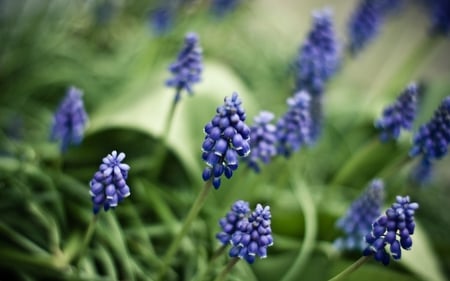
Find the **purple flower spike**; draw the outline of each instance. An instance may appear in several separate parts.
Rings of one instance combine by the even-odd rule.
[[[277,123],[277,130],[276,132],[278,140],[278,150],[279,154],[288,157],[294,152],[300,149],[301,145],[307,145],[311,143],[311,131],[312,123],[310,113],[310,96],[305,90],[297,93],[292,97],[287,99],[287,103],[289,107],[288,111],[285,114]]]
[[[170,65],[169,70],[174,76],[166,81],[166,86],[173,87],[176,89],[176,93],[174,103],[178,102],[182,91],[185,90],[191,95],[193,94],[192,85],[199,82],[201,79],[201,74],[203,69],[202,58],[202,50],[199,44],[199,39],[197,33],[188,33],[185,37],[185,44],[183,48],[180,52],[176,61]]]
[[[356,200],[352,204],[345,215],[345,216],[338,220],[336,226],[344,232],[344,236],[335,240],[334,245],[338,250],[362,250],[367,246],[364,240],[364,236],[371,230],[372,224],[381,213],[381,209],[384,199],[384,184],[382,180],[378,179],[374,179],[368,186],[364,193]]]
[[[418,86],[414,83],[410,83],[407,87],[398,97],[395,103],[389,106],[384,109],[382,118],[376,121],[375,127],[381,131],[380,138],[382,142],[387,141],[390,139],[397,139],[400,135],[401,129],[410,130],[412,129],[413,123],[416,117],[417,108],[418,92]]]
[[[400,196],[396,196],[396,201],[385,213],[385,215],[379,217],[372,225],[372,231],[365,236],[365,239],[368,245],[362,253],[366,256],[373,255],[375,260],[379,261],[385,265],[388,265],[391,257],[395,260],[399,260],[401,257],[401,249],[410,250],[412,244],[412,240],[411,236],[414,232],[415,227],[414,216],[415,212],[419,207],[418,203],[410,202],[409,196],[404,197]],[[389,244],[390,254],[386,251],[386,248]]]
[[[271,123],[274,118],[274,113],[266,111],[261,111],[254,119],[254,125],[250,127],[250,140],[251,152],[247,160],[248,166],[256,172],[260,172],[260,168],[258,163],[259,161],[267,165],[273,157],[277,154],[276,141],[277,141],[276,130],[276,126]]]
[[[74,87],[70,87],[67,92],[66,95],[55,114],[54,117],[50,139],[53,141],[60,141],[61,143],[60,148],[62,152],[66,151],[70,144],[80,144],[83,138],[88,119],[82,98],[82,91]]]
[[[249,141],[250,135],[250,130],[245,123],[246,115],[239,97],[237,93],[233,93],[232,97],[225,97],[223,105],[217,108],[215,117],[208,123],[204,126],[205,138],[202,147],[202,157],[207,165],[203,172],[202,176],[204,181],[212,180],[213,185],[217,190],[221,184],[221,176],[224,175],[228,178],[231,178],[234,170],[238,169],[238,158],[248,156],[250,152],[250,145]]]
[[[130,189],[126,182],[130,166],[122,162],[125,157],[124,153],[118,153],[114,150],[103,159],[98,171],[94,175],[90,183],[90,193],[94,205],[93,210],[94,214],[97,214],[103,206],[105,211],[117,207],[118,203],[130,195]]]
[[[228,245],[231,240],[231,236],[238,230],[238,226],[247,218],[250,213],[249,203],[242,200],[238,200],[233,204],[231,209],[224,218],[220,219],[219,224],[221,227],[222,231],[215,236],[223,245]]]
[[[251,264],[255,261],[256,256],[263,258],[267,258],[267,247],[272,246],[273,244],[273,240],[271,228],[271,218],[270,207],[268,206],[263,207],[261,204],[257,204],[256,208],[247,219],[244,219],[237,224],[237,230],[232,235],[230,240],[232,247],[229,252],[230,257],[238,257],[245,260]]]

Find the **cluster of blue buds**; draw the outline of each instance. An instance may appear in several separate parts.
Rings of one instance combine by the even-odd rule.
[[[248,158],[246,158],[249,166],[251,168],[256,172],[260,172],[260,168],[258,162],[260,161],[265,164],[268,164],[273,157],[277,154],[277,149],[276,144],[277,140],[276,131],[276,126],[271,123],[274,118],[274,113],[267,111],[261,111],[258,115],[254,117],[254,124],[250,128],[250,142],[251,152]]]
[[[102,207],[103,207],[106,212],[108,209],[117,207],[118,203],[130,195],[130,189],[126,182],[130,166],[122,162],[125,157],[124,153],[118,153],[114,150],[112,153],[103,158],[102,163],[90,182],[90,194],[92,198],[94,215],[98,213]]]
[[[311,132],[312,122],[310,114],[310,96],[306,91],[301,91],[286,100],[289,107],[288,111],[278,120],[276,133],[278,141],[278,153],[287,157],[291,155],[291,153],[297,151],[301,146],[310,144],[311,140]]]
[[[222,17],[229,13],[230,13],[235,10],[241,0],[212,0],[211,7],[211,9],[212,13],[218,17]]]
[[[216,237],[223,245],[227,245],[230,243],[232,235],[238,230],[239,226],[242,222],[246,220],[251,211],[248,202],[241,200],[237,200],[232,206],[230,212],[228,212],[224,218],[220,219],[219,224],[222,230],[221,232],[216,235]]]
[[[401,129],[411,130],[415,119],[416,118],[418,94],[418,86],[414,83],[410,83],[404,91],[400,94],[395,102],[384,109],[382,118],[381,118],[375,122],[375,127],[381,131],[380,138],[383,141],[387,141],[390,139],[397,139],[400,135]]]
[[[174,76],[166,81],[167,86],[176,88],[175,103],[179,101],[182,90],[186,90],[189,94],[193,95],[192,85],[199,82],[201,79],[201,75],[203,68],[202,59],[202,50],[199,44],[198,34],[190,32],[185,37],[185,44],[180,52],[176,61],[170,65],[169,70]]]
[[[428,168],[430,170],[434,160],[440,159],[446,155],[448,150],[448,146],[450,142],[450,95],[443,99],[443,100],[438,108],[435,112],[433,118],[427,123],[421,126],[418,131],[414,136],[413,141],[413,146],[409,153],[411,157],[422,155],[422,160],[418,165],[426,165],[418,169],[426,172]],[[430,171],[428,170],[428,177]],[[425,181],[425,178],[421,179]]]
[[[236,225],[237,230],[232,235],[230,240],[232,247],[229,252],[229,257],[238,257],[245,260],[251,264],[255,261],[256,256],[263,258],[267,258],[267,247],[272,246],[273,242],[271,227],[271,216],[270,207],[268,206],[263,207],[261,204],[257,204],[256,209],[249,215],[247,219],[243,219]]]
[[[362,250],[367,246],[364,240],[364,236],[371,230],[372,223],[381,215],[381,209],[384,199],[384,182],[380,179],[373,179],[370,183],[363,194],[359,198],[354,201],[344,216],[338,220],[336,226],[343,231],[344,236],[335,240],[334,245],[338,250]]]
[[[354,55],[358,53],[371,41],[376,37],[379,31],[380,27],[382,23],[382,15],[377,5],[377,1],[371,0],[361,0],[358,6],[352,15],[348,24],[349,41],[350,41],[348,46],[351,53]]]
[[[83,95],[82,91],[74,87],[70,87],[67,92],[66,95],[55,114],[50,137],[52,141],[61,141],[60,148],[62,152],[65,152],[70,144],[77,144],[81,143],[87,123],[88,117],[84,107],[82,96]]]
[[[216,189],[220,187],[222,174],[227,178],[231,178],[234,170],[238,169],[238,157],[245,157],[249,155],[250,151],[250,145],[249,141],[250,135],[250,129],[245,123],[246,115],[239,97],[237,93],[233,93],[231,97],[225,97],[223,105],[217,108],[215,117],[205,125],[204,130],[206,135],[202,147],[202,158],[207,165],[203,172],[202,176],[204,181],[212,180],[213,185]]]
[[[396,201],[385,213],[385,215],[379,217],[372,225],[372,231],[365,236],[365,240],[370,245],[362,252],[366,256],[373,255],[375,259],[385,265],[389,264],[391,255],[394,260],[399,260],[401,257],[401,249],[410,250],[413,243],[411,236],[414,232],[415,227],[414,216],[415,212],[419,207],[418,203],[410,202],[409,196],[404,197],[400,196],[396,196]],[[389,244],[390,255],[385,249]]]
[[[313,26],[300,49],[296,64],[297,73],[296,80],[296,90],[305,90],[312,95],[319,95],[323,93],[325,84],[329,79],[338,69],[340,62],[340,53],[334,29],[331,10],[325,9],[322,11],[315,11],[313,14]]]

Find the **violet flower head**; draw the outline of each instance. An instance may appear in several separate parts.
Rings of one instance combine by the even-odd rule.
[[[385,108],[383,112],[383,116],[375,122],[375,127],[381,131],[380,136],[381,141],[387,141],[390,139],[398,139],[402,129],[411,130],[416,117],[418,94],[418,86],[414,83],[410,83],[407,87],[398,97],[395,103],[392,104]]]
[[[222,174],[229,179],[238,167],[238,158],[248,156],[250,152],[250,145],[249,141],[250,135],[250,128],[245,124],[246,114],[242,106],[242,103],[237,93],[233,93],[231,97],[225,97],[223,105],[217,108],[215,117],[204,126],[205,138],[202,147],[202,158],[205,162],[207,166],[204,170],[202,176],[204,181],[212,180],[213,185],[216,189],[220,187]]]
[[[234,11],[237,7],[241,1],[242,0],[212,0],[211,3],[211,10],[214,15],[220,18]]]
[[[348,29],[349,43],[348,47],[351,53],[351,54],[355,55],[361,51],[370,42],[378,35],[380,27],[383,21],[381,13],[376,0],[361,0],[359,4],[353,13],[348,24]]]
[[[224,218],[220,219],[219,224],[222,230],[221,232],[216,235],[216,237],[223,245],[227,245],[230,243],[232,235],[237,231],[239,226],[243,221],[247,221],[247,218],[251,211],[249,207],[249,203],[242,200],[238,200],[232,205],[231,209]]]
[[[332,18],[332,14],[330,10],[324,9],[325,10],[313,12],[313,26],[300,49],[296,64],[297,75],[296,78],[296,91],[305,90],[312,95],[319,95],[323,93],[325,84],[329,79],[338,69],[340,62],[340,52],[335,33]]]
[[[388,266],[391,257],[395,260],[399,260],[401,257],[401,249],[410,250],[413,243],[411,236],[414,232],[415,226],[414,216],[415,212],[419,207],[419,203],[411,202],[409,196],[404,197],[400,196],[396,196],[396,201],[385,213],[385,215],[381,216],[373,223],[371,232],[365,236],[365,240],[369,244],[364,250],[362,254],[366,256],[373,255],[376,260]],[[388,245],[390,254],[385,250]]]
[[[125,159],[125,153],[118,153],[114,150],[112,153],[103,158],[102,163],[90,182],[90,194],[92,198],[94,215],[96,214],[103,208],[106,212],[111,208],[117,207],[118,203],[130,195],[130,189],[126,182],[130,165],[121,162]]]
[[[67,92],[65,98],[64,98],[54,116],[50,139],[53,141],[60,141],[60,148],[62,152],[66,151],[70,144],[80,144],[83,138],[85,129],[87,125],[88,117],[84,107],[82,96],[83,95],[82,91],[74,87],[70,87]]]
[[[287,157],[298,150],[299,150],[302,145],[309,145],[311,141],[311,132],[312,122],[310,114],[310,96],[306,91],[301,91],[286,100],[289,107],[287,112],[278,120],[276,133],[278,141],[278,153]]]
[[[272,246],[273,244],[273,240],[271,228],[271,216],[270,207],[268,206],[263,207],[261,204],[257,204],[256,208],[247,219],[238,224],[238,230],[232,234],[231,242],[232,246],[229,252],[229,257],[238,257],[245,260],[251,264],[255,261],[256,256],[263,258],[267,258],[267,247]]]
[[[171,29],[173,22],[173,13],[168,5],[164,6],[162,6],[157,8],[150,13],[148,18],[149,20],[150,26],[157,36],[158,35],[162,35],[166,33]]]
[[[198,34],[190,32],[185,37],[185,43],[178,56],[177,60],[170,65],[169,70],[174,76],[166,81],[166,85],[170,87],[176,88],[175,103],[179,101],[181,94],[183,90],[187,91],[191,96],[193,93],[192,86],[200,81],[203,68],[202,60],[202,50],[199,44]]]
[[[344,235],[335,240],[334,245],[338,250],[362,250],[367,246],[364,240],[364,236],[371,230],[372,223],[376,220],[375,219],[381,215],[381,209],[384,199],[384,182],[380,179],[373,179],[370,183],[363,194],[353,202],[345,215],[337,221],[336,226],[343,231]]]
[[[273,157],[277,154],[276,142],[277,142],[276,130],[276,126],[272,122],[274,118],[274,113],[267,111],[261,111],[254,119],[254,124],[250,128],[250,142],[251,152],[248,158],[246,158],[249,167],[253,169],[256,172],[260,172],[259,161],[267,165]]]

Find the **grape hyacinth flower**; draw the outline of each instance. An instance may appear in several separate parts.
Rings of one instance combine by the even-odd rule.
[[[172,12],[168,6],[161,6],[152,11],[149,15],[149,19],[150,25],[152,29],[155,33],[157,35],[162,35],[166,33],[171,29],[172,25],[173,18]]]
[[[349,49],[352,55],[355,55],[361,51],[371,41],[376,37],[379,31],[380,27],[382,23],[382,15],[377,5],[377,1],[371,0],[361,0],[358,6],[352,15],[348,24],[349,41]]]
[[[230,212],[228,212],[224,218],[220,219],[219,224],[222,230],[221,232],[216,235],[216,237],[223,245],[227,245],[230,243],[232,235],[237,231],[239,224],[246,220],[250,212],[249,203],[242,200],[237,200],[232,206]]]
[[[174,103],[178,102],[182,91],[185,90],[191,95],[193,94],[192,85],[199,82],[201,79],[201,74],[203,69],[202,60],[202,50],[199,44],[199,39],[196,33],[190,32],[185,37],[185,44],[178,56],[177,60],[170,65],[169,70],[174,76],[166,81],[166,86],[173,87],[176,89],[176,93]]]
[[[325,84],[329,79],[338,69],[340,62],[340,52],[335,34],[331,11],[327,8],[322,11],[315,11],[313,14],[313,26],[301,48],[295,65],[297,70],[296,83],[296,91],[305,90],[312,95],[319,95],[323,93]]]
[[[241,0],[212,0],[211,6],[211,10],[214,15],[218,17],[223,17],[227,14],[235,10],[238,5],[240,1]]]
[[[430,0],[428,1],[423,1],[428,7],[430,14],[431,19],[432,31],[437,34],[448,35],[450,34],[450,1],[446,0]]]
[[[303,145],[308,145],[311,141],[311,133],[312,122],[310,114],[310,96],[306,91],[301,91],[286,100],[289,107],[287,112],[278,120],[276,133],[278,141],[278,153],[287,157],[299,149]]]
[[[407,87],[398,97],[395,103],[390,105],[384,109],[382,118],[376,121],[375,127],[381,131],[380,137],[381,141],[387,141],[391,139],[397,140],[400,135],[401,129],[411,130],[416,116],[417,109],[418,91],[418,86],[414,83],[410,83]]]
[[[232,177],[233,171],[238,168],[238,157],[245,157],[249,155],[250,151],[250,145],[249,140],[250,134],[250,130],[245,123],[246,114],[242,106],[242,103],[237,93],[233,93],[231,97],[225,97],[223,105],[217,108],[215,117],[205,125],[204,130],[206,135],[202,147],[202,157],[207,165],[203,172],[202,177],[204,181],[212,180],[213,186],[218,189],[221,183],[221,176],[224,175],[228,179]]]
[[[72,86],[68,90],[65,97],[59,107],[54,116],[50,139],[53,141],[61,141],[60,148],[62,152],[65,152],[70,144],[80,144],[83,138],[88,119],[82,98],[82,91]]]
[[[266,258],[267,256],[267,247],[272,246],[273,242],[271,227],[271,216],[270,207],[268,206],[263,207],[261,204],[257,204],[256,208],[250,215],[247,220],[243,220],[238,225],[238,230],[233,233],[231,240],[232,247],[229,252],[229,256],[234,258],[238,257],[245,260],[251,264],[255,261],[255,257]]]
[[[365,240],[369,245],[364,249],[363,254],[365,256],[373,255],[376,260],[388,266],[391,257],[395,260],[399,260],[401,257],[401,249],[410,250],[413,243],[411,236],[414,232],[415,227],[414,216],[415,212],[419,207],[419,203],[411,202],[409,196],[397,196],[396,201],[385,213],[385,215],[381,216],[373,223],[371,232],[365,236]],[[389,245],[390,255],[385,249]]]
[[[416,169],[416,171],[429,171],[423,174],[429,178],[433,161],[443,158],[447,153],[450,140],[450,95],[443,99],[443,100],[438,108],[435,112],[433,118],[427,123],[421,126],[413,138],[413,146],[408,154],[412,157],[415,157],[421,154],[422,156],[422,161],[418,164],[426,163],[425,170],[421,169]],[[426,177],[421,179],[415,174],[413,178],[419,179],[419,183],[425,181]]]
[[[268,164],[273,157],[277,154],[276,142],[277,142],[276,130],[276,126],[271,123],[274,118],[274,113],[267,111],[261,111],[254,119],[254,124],[250,128],[250,142],[251,152],[247,160],[248,166],[256,172],[260,172],[260,168],[258,162],[260,161],[265,164]]]
[[[125,153],[118,153],[114,150],[112,153],[103,158],[102,163],[90,182],[90,194],[92,198],[94,214],[97,214],[103,206],[104,210],[107,211],[111,208],[117,207],[118,203],[130,195],[130,189],[126,182],[130,165],[121,162],[125,159]]]
[[[335,240],[334,245],[338,250],[362,250],[367,246],[364,240],[364,236],[371,230],[372,223],[376,220],[375,219],[381,215],[381,209],[384,199],[384,182],[380,179],[373,179],[370,183],[363,194],[356,200],[351,205],[344,217],[340,218],[337,222],[336,226],[344,232],[344,236]]]

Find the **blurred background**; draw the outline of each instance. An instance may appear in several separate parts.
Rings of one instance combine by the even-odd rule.
[[[212,191],[205,206],[182,245],[167,280],[199,280],[199,272],[205,272],[212,253],[219,245],[214,235],[220,230],[217,222],[237,199],[271,205],[275,245],[269,249],[268,258],[249,265],[242,261],[232,270],[229,280],[279,280],[300,255],[303,260],[295,275],[302,280],[327,280],[360,257],[359,252],[338,252],[331,244],[341,234],[333,225],[372,178],[382,177],[386,184],[386,207],[399,194],[408,195],[421,206],[417,213],[418,227],[412,250],[404,253],[403,259],[386,267],[376,262],[368,262],[347,280],[450,280],[450,219],[446,208],[450,202],[450,159],[444,158],[436,164],[433,179],[423,187],[410,180],[409,174],[416,160],[402,162],[411,147],[412,133],[403,134],[398,142],[378,143],[378,134],[373,125],[385,106],[392,102],[410,81],[417,81],[423,89],[416,129],[430,118],[442,99],[450,93],[450,41],[448,36],[431,35],[430,13],[423,1],[404,1],[386,17],[375,39],[355,57],[347,52],[349,20],[359,1],[241,0],[229,9],[205,0],[134,1],[116,0],[0,0],[0,280],[154,280],[161,258],[202,186],[201,144],[204,138],[203,127],[214,115],[223,98],[237,90],[247,112],[248,125],[260,110],[270,110],[278,117],[286,111],[286,100],[294,91],[294,62],[311,26],[313,11],[325,8],[331,9],[343,58],[339,71],[330,81],[324,94],[324,130],[317,145],[301,149],[294,157],[276,159],[257,174],[243,166],[230,180],[224,180],[219,190]],[[92,209],[88,183],[104,156],[113,150],[124,151],[130,166],[129,183],[132,195],[115,210],[100,215],[88,251],[78,264],[67,263],[67,257],[76,252],[92,216]],[[164,84],[170,76],[168,67],[175,59],[184,41],[185,34],[191,31],[198,33],[203,51],[204,69],[201,82],[194,86],[194,96],[183,95],[168,133],[164,127],[175,92]],[[70,85],[81,88],[89,122],[83,143],[61,154],[58,144],[48,141],[55,111]],[[210,281],[228,260],[224,255],[206,275]],[[161,162],[153,157],[162,146],[169,152]],[[297,194],[306,185],[309,195]],[[296,169],[296,175],[287,173],[287,167]]]

